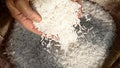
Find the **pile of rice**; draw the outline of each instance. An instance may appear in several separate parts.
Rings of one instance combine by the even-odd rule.
[[[81,5],[76,2],[74,2],[70,0],[35,0],[35,3],[34,1],[33,5],[36,10],[42,17],[42,21],[39,23],[34,22],[34,24],[35,28],[39,29],[37,30],[42,32],[45,33],[41,36],[45,36],[45,34],[47,38],[51,38],[58,41],[64,48],[64,44],[65,45],[65,49],[67,45],[73,42],[76,42],[78,36],[77,35],[75,31],[75,28],[73,28],[77,25],[79,25],[80,21],[80,19],[78,17],[78,12],[80,12]],[[52,38],[53,34],[56,38]]]

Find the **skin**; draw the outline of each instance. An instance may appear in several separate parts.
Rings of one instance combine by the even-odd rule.
[[[26,29],[38,35],[42,35],[43,33],[39,31],[36,30],[33,25],[33,21],[40,22],[42,19],[42,17],[33,10],[32,9],[29,3],[29,0],[6,0],[6,4],[8,8],[9,9],[11,14],[13,18],[20,22]],[[81,4],[81,0],[73,0],[71,1],[78,2],[80,4]],[[78,17],[80,18],[81,17],[81,13],[82,12],[78,13]]]

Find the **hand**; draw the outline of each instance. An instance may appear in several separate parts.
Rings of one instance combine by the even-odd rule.
[[[21,23],[25,28],[34,33],[40,35],[43,33],[38,31],[34,28],[33,24],[33,20],[34,21],[40,22],[41,20],[41,16],[34,11],[32,9],[29,4],[29,0],[6,0],[6,4],[11,13],[12,17],[13,17]]]
[[[78,14],[78,18],[81,18],[82,14],[82,0],[73,0],[71,1],[77,2],[81,5],[80,10],[80,12]]]
[[[41,20],[41,16],[34,11],[32,9],[29,4],[29,0],[6,0],[6,2],[7,6],[10,11],[12,16],[22,24],[25,28],[34,33],[40,35],[44,34],[43,33],[35,29],[32,21],[35,21],[40,22]],[[77,3],[81,4],[81,0],[73,0],[75,2],[79,2]],[[81,17],[81,13],[82,9],[78,14],[79,19]]]

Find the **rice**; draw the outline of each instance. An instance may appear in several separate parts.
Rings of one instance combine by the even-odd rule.
[[[45,36],[45,34],[47,38],[51,38],[58,41],[62,46],[63,44],[63,47],[65,47],[69,44],[73,42],[76,42],[78,36],[77,35],[75,31],[75,28],[72,26],[79,25],[80,21],[80,19],[78,17],[78,12],[80,12],[81,5],[76,2],[74,2],[70,0],[35,0],[34,4],[33,5],[36,10],[42,17],[42,21],[39,23],[34,22],[35,29],[36,27],[37,29],[37,30],[42,32],[45,33],[41,36]],[[53,34],[57,39],[52,38]]]

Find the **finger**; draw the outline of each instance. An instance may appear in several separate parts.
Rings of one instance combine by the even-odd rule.
[[[77,1],[81,6],[82,4],[82,0],[77,0]]]
[[[20,21],[23,26],[28,30],[38,35],[42,35],[43,33],[34,28],[34,26],[32,22],[32,20],[31,20],[23,15],[24,14],[20,14],[18,17],[17,15],[18,19],[17,17],[18,21]]]
[[[77,0],[77,2],[81,5],[80,10],[82,13],[82,0]]]
[[[78,2],[81,6],[82,4],[82,0],[73,0],[71,1]]]
[[[15,5],[13,1],[14,0],[6,0],[6,4],[11,13],[11,14],[13,17],[19,15],[20,13],[20,11],[16,9]]]
[[[82,7],[80,7],[78,13],[78,18],[81,18],[82,16]]]
[[[21,24],[25,23],[26,17],[17,9],[16,8],[14,3],[13,0],[6,0],[6,2],[7,6],[10,11],[12,16],[21,23],[23,23]]]
[[[78,14],[78,18],[81,18],[82,16],[82,0],[77,0],[77,2],[81,5],[80,10]]]
[[[6,2],[7,6],[10,11],[12,16],[21,23],[24,23],[24,20],[27,18],[17,9],[16,9],[15,5],[13,1],[14,0],[6,0]]]
[[[33,11],[29,4],[29,0],[16,0],[15,3],[15,4],[18,9],[19,10],[27,17],[31,19],[32,20],[39,22],[41,21],[41,17],[37,12]]]
[[[6,5],[7,3],[8,8],[10,11],[13,17],[21,23],[24,27],[30,31],[31,31],[36,34],[41,35],[41,32],[40,32],[35,29],[34,28],[34,27],[31,20],[26,17],[18,10],[13,6],[15,6],[12,0],[6,0]],[[13,10],[14,10],[14,11],[13,12]]]
[[[43,32],[36,30],[38,29],[33,28],[32,30],[31,28],[31,32],[32,32],[38,35],[43,35]]]
[[[21,15],[17,16],[17,20],[28,30],[38,35],[42,35],[43,33],[34,28],[34,26],[32,20],[31,20],[23,15],[24,14],[19,14]]]
[[[79,10],[80,10],[78,13],[78,18],[81,18],[82,16],[82,0],[72,0],[73,2],[77,2],[81,5]]]
[[[25,22],[24,24],[23,22],[23,26],[30,31],[38,35],[42,35],[43,34],[40,30],[39,32],[36,28],[34,28],[32,21],[31,22],[28,18]]]
[[[77,2],[79,0],[73,0],[71,1]]]
[[[78,18],[81,18],[82,16],[81,10],[79,13],[78,11]]]

